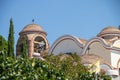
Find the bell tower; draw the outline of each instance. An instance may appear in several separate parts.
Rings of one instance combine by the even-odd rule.
[[[36,24],[30,24],[26,26],[25,26],[21,32],[19,33],[19,37],[16,47],[16,56],[20,56],[21,55],[22,47],[22,42],[23,38],[26,38],[27,46],[28,51],[27,51],[26,55],[27,53],[30,58],[35,57],[39,57],[46,52],[48,52],[49,48],[49,44],[47,38],[46,39],[47,34],[42,28],[42,27]]]

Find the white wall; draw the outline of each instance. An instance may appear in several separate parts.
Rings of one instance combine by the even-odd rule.
[[[77,45],[79,44],[75,43],[76,42],[71,39],[64,39],[66,40],[62,40],[59,44],[58,42],[57,47],[56,45],[52,52],[54,54],[65,53],[72,52],[72,53],[76,52],[77,54],[81,54],[82,50],[83,49],[79,46]]]
[[[99,42],[95,42],[91,43],[92,44],[88,47],[90,47],[89,53],[92,54],[94,54],[100,56],[101,57],[109,63],[111,63],[111,61],[110,50],[107,49],[103,47],[103,45]]]
[[[111,65],[116,68],[117,68],[117,64],[119,59],[120,59],[120,52],[118,51],[112,50],[111,53]]]
[[[113,45],[113,47],[115,47],[120,48],[120,40],[116,40]]]
[[[100,67],[100,69],[104,69],[105,71],[110,70],[112,69],[107,65],[105,64],[101,64]]]

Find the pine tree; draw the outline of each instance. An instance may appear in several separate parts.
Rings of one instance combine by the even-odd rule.
[[[13,57],[14,59],[14,27],[13,22],[11,17],[10,21],[10,25],[8,38],[8,55],[9,57]]]

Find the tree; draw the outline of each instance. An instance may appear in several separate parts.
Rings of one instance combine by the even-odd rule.
[[[6,45],[8,45],[6,40],[5,39],[1,34],[0,37],[0,52],[4,52],[6,55],[8,48],[8,46]]]
[[[71,53],[73,54],[64,54],[54,55],[52,54],[44,56],[44,60],[45,58],[46,62],[50,64],[50,66],[51,66],[56,70],[60,70],[62,72],[63,76],[64,76],[69,80],[96,80],[100,79],[101,80],[101,79],[106,80],[111,80],[111,77],[106,75],[97,74],[93,73],[91,73],[93,74],[89,73],[88,68],[84,66],[81,62],[81,60],[80,56],[75,53]]]
[[[43,61],[36,58],[28,59],[30,58],[22,58],[22,57],[14,59],[10,57],[8,57],[4,58],[4,54],[2,53],[0,53],[0,80],[111,80],[111,77],[109,76],[98,74],[93,73],[91,74],[86,71],[85,67],[81,64],[80,65],[79,58],[79,56],[74,54],[74,55],[59,55],[53,56],[55,55],[50,55],[46,56],[46,61]]]
[[[24,58],[26,58],[28,56],[27,53],[27,44],[25,36],[22,40],[22,55],[20,55]]]
[[[14,57],[14,27],[13,22],[11,17],[10,21],[10,25],[8,38],[8,56],[13,57]]]

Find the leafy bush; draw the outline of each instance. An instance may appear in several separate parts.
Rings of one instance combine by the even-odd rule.
[[[46,56],[44,57],[50,65],[56,69],[58,69],[62,71],[69,80],[75,80],[80,79],[84,76],[82,75],[85,74],[87,75],[87,73],[89,73],[86,67],[80,63],[80,57],[79,56],[75,54],[69,55],[63,54],[55,55],[55,56],[51,54],[51,55]]]
[[[47,60],[43,61],[39,60],[40,59],[32,58],[33,59],[25,58],[17,58],[15,59],[11,57],[6,57],[1,51],[0,56],[0,80],[4,79],[7,80],[92,80],[96,80],[96,78],[101,78],[101,76],[99,75],[94,74],[90,74],[84,66],[80,63],[80,58],[76,55],[75,54],[71,55],[64,55],[62,54],[54,56],[55,55],[49,55],[44,58]],[[110,80],[108,76],[103,76],[103,79],[106,80]]]
[[[81,58],[75,53],[71,54],[66,54],[52,55],[54,54],[48,55],[44,57],[49,64],[55,69],[58,70],[58,69],[62,71],[68,79],[69,80],[92,80],[101,79],[101,78],[105,80],[111,80],[111,77],[109,76],[104,75],[102,74],[103,75],[99,74],[99,75],[94,73],[90,74],[87,68],[88,67],[86,67],[82,64],[81,63]]]
[[[0,52],[3,51],[5,53],[7,53],[8,49],[8,44],[6,39],[1,35],[0,36]]]
[[[2,57],[5,55],[2,53],[0,53],[0,73],[1,71],[0,76],[0,80],[2,79],[17,80],[25,80],[23,79],[27,80],[25,79],[32,80],[62,80],[66,79],[62,72],[59,70],[54,70],[47,62],[39,60],[40,59],[34,59],[36,58],[30,59],[20,58],[16,59],[16,60],[10,57],[5,57],[7,58]]]

